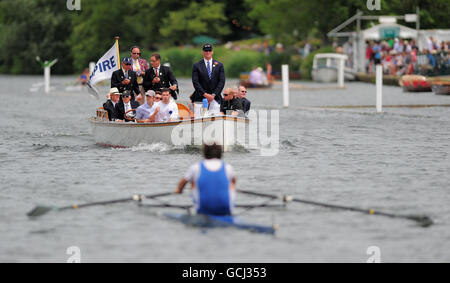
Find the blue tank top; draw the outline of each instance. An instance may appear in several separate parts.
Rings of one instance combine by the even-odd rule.
[[[203,162],[200,163],[201,171],[197,182],[198,198],[198,206],[197,213],[213,215],[231,215],[229,185],[229,181],[226,175],[225,164],[223,161],[221,169],[215,172],[208,171]]]

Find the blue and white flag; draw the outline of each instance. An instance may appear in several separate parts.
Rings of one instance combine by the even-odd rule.
[[[116,43],[111,47],[109,51],[99,59],[95,66],[94,70],[90,76],[88,83],[89,88],[95,92],[95,97],[96,95],[98,99],[98,91],[94,87],[98,82],[112,78],[111,77],[113,72],[119,69],[118,61],[119,59],[117,40]],[[93,94],[92,92],[89,93]]]

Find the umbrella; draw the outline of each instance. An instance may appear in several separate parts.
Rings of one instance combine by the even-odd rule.
[[[217,44],[218,40],[214,38],[204,35],[200,35],[198,36],[197,36],[192,39],[193,43],[199,45],[207,43],[213,44]]]

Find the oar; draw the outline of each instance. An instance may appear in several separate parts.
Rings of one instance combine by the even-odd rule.
[[[280,196],[263,193],[249,191],[243,190],[238,190],[238,192],[246,194],[251,195],[273,199],[281,199],[285,202],[294,202],[330,208],[358,212],[371,215],[387,216],[386,217],[406,219],[416,221],[420,226],[425,227],[431,226],[433,223],[432,219],[425,215],[405,215],[376,211],[373,209],[364,209],[355,207],[351,207],[339,205],[324,203],[296,198],[289,196],[284,195]]]
[[[68,206],[61,207],[41,206],[37,206],[26,214],[30,217],[36,217],[41,216],[45,214],[50,211],[62,211],[72,209],[76,209],[94,206],[105,205],[111,204],[122,203],[132,201],[141,201],[145,198],[153,199],[160,197],[168,196],[174,194],[172,192],[168,193],[162,193],[150,195],[134,195],[131,197],[125,198],[106,201],[102,201],[83,204],[76,204]]]
[[[161,208],[173,208],[186,210],[195,207],[192,205],[179,205],[166,203],[152,204],[140,204],[142,203],[138,204],[142,207]],[[285,207],[285,204],[266,204],[262,203],[264,204],[237,204],[233,207],[238,208],[250,209],[257,208],[281,208]]]

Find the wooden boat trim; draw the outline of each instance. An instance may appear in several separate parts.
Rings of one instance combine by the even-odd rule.
[[[222,116],[216,116],[218,117],[196,118],[198,119],[181,120],[170,122],[141,123],[121,122],[116,122],[107,120],[97,117],[93,117],[89,118],[89,122],[96,124],[101,124],[102,126],[123,127],[155,127],[176,126],[182,124],[191,124],[207,122],[216,121],[232,121],[242,123],[249,123],[249,119],[240,117]]]

